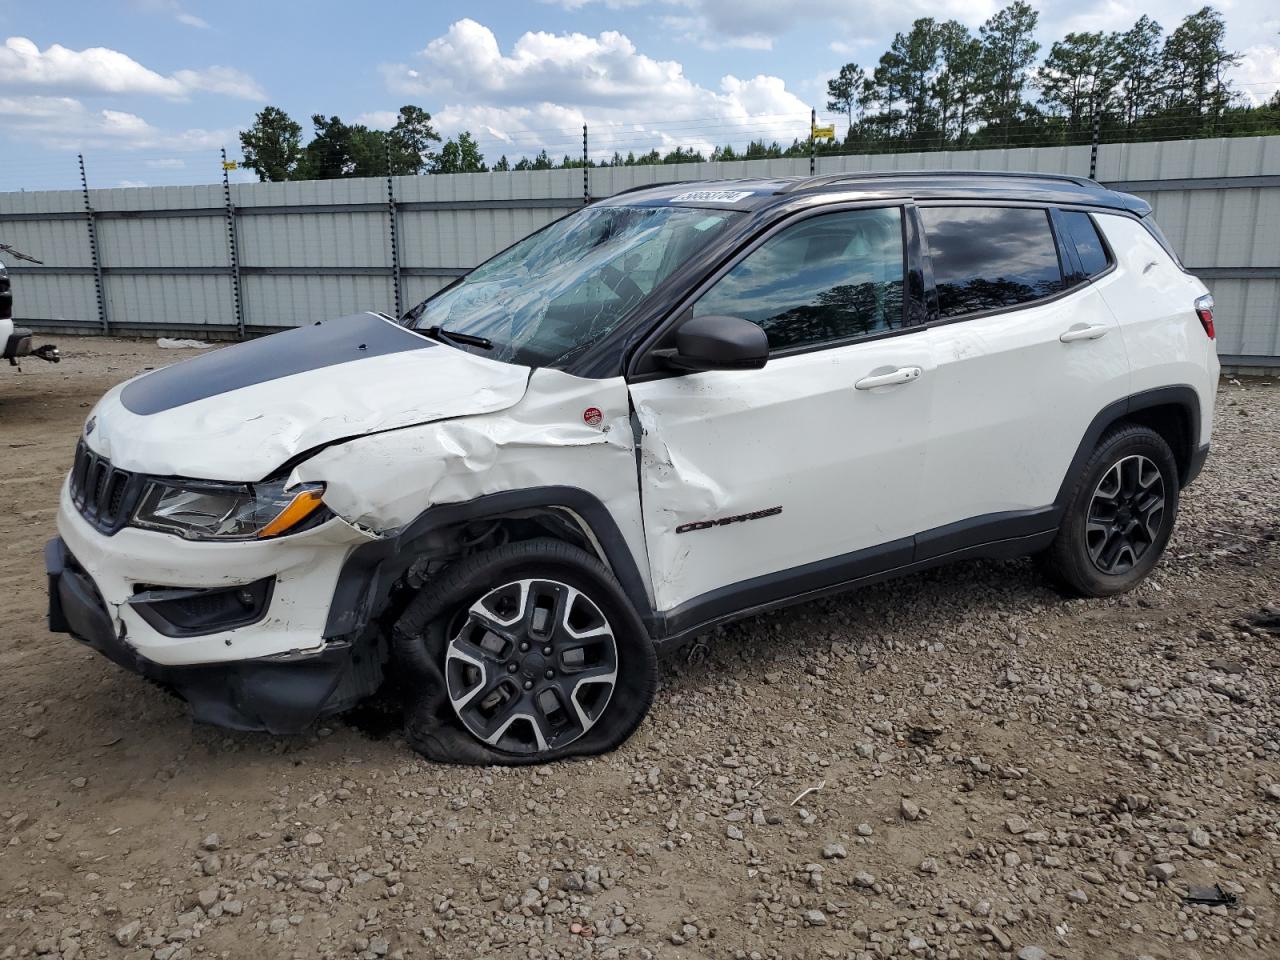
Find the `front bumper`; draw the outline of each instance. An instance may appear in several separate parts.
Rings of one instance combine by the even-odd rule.
[[[373,538],[337,519],[295,536],[269,541],[237,543],[198,543],[157,532],[126,528],[110,536],[97,530],[77,513],[64,483],[58,522],[59,536],[46,546],[50,630],[72,635],[125,668],[169,686],[190,703],[195,719],[237,729],[298,733],[319,715],[341,711],[374,691],[381,681],[382,651],[353,637],[325,637],[325,625],[340,568],[352,548]],[[239,620],[195,619],[176,628],[139,600],[184,591],[208,601],[242,590],[263,606]]]
[[[59,537],[48,542],[45,553],[49,595],[48,623],[51,631],[69,634],[124,668],[169,687],[189,703],[195,720],[238,730],[263,730],[276,734],[299,734],[319,716],[346,710],[378,688],[381,682],[381,660],[376,649],[343,641],[326,644],[319,652],[302,657],[273,658],[176,667],[159,664],[140,654],[117,628],[94,582],[72,557]]]
[[[95,528],[77,509],[64,482],[57,519],[58,535],[102,597],[115,634],[127,636],[130,646],[147,659],[169,667],[249,660],[316,652],[324,646],[328,613],[343,562],[355,547],[377,539],[336,518],[308,531],[271,540],[232,542],[190,542],[174,535],[127,526],[110,535]],[[273,582],[269,606],[255,622],[199,631],[164,631],[146,618],[136,602],[139,592],[168,588],[208,590],[251,586],[267,578]]]

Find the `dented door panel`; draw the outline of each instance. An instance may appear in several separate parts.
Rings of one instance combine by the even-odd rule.
[[[665,611],[717,588],[914,535],[915,509],[929,416],[932,362],[924,338],[913,334],[777,358],[761,370],[706,372],[633,384],[631,390],[642,432],[641,483],[645,532],[657,609]],[[863,377],[916,367],[921,373],[907,382],[863,390],[854,387]]]

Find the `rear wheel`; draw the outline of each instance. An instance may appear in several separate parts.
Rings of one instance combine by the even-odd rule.
[[[440,761],[487,764],[525,764],[605,752],[621,744],[637,727],[650,706],[656,685],[656,655],[641,623],[609,571],[596,558],[571,545],[548,539],[508,545],[458,562],[423,588],[395,626],[395,646],[399,661],[409,676],[405,731],[410,744],[423,755]]]
[[[1142,581],[1156,565],[1170,538],[1176,518],[1179,496],[1178,466],[1166,441],[1153,430],[1135,424],[1123,424],[1106,433],[1083,469],[1068,500],[1067,510],[1055,541],[1040,558],[1043,570],[1061,586],[1079,596],[1101,597],[1127,591]]]

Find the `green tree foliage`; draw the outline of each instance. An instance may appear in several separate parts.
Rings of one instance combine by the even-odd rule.
[[[253,125],[239,134],[244,166],[254,170],[260,181],[281,181],[293,179],[303,152],[301,142],[302,128],[281,109],[273,106],[267,106],[256,115]]]
[[[854,63],[847,63],[841,67],[837,75],[827,82],[827,110],[846,114],[848,119],[848,128],[851,133],[854,126],[854,117],[862,102],[863,92],[867,79],[862,67]]]
[[[962,143],[968,132],[980,95],[979,81],[980,75],[982,46],[965,25],[954,20],[939,25],[937,37],[939,62],[933,85],[933,94],[936,104],[941,145]]]
[[[1114,36],[1114,44],[1117,50],[1116,70],[1119,87],[1116,91],[1121,103],[1120,118],[1125,128],[1132,129],[1139,120],[1155,112],[1161,103],[1164,79],[1161,43],[1163,34],[1161,25],[1143,14],[1128,31]]]
[[[1030,71],[1040,47],[1033,35],[1038,23],[1038,13],[1022,0],[1016,0],[987,20],[978,30],[981,39],[980,72],[982,92],[981,112],[983,118],[999,140],[1007,143],[1013,125],[1026,106],[1024,94],[1029,79]]]
[[[469,131],[463,131],[457,138],[448,140],[441,149],[431,168],[433,173],[473,173],[486,172],[488,168],[476,142]]]
[[[1224,48],[1225,24],[1220,13],[1207,5],[1186,18],[1165,42],[1162,54],[1168,110],[1176,116],[1189,121],[1188,130],[1209,132],[1213,124],[1231,103],[1232,97],[1224,75],[1226,70],[1240,62],[1240,56]]]
[[[386,135],[360,124],[347,124],[338,117],[316,114],[311,117],[314,130],[313,139],[306,145],[298,173],[308,179],[332,179],[346,177],[368,177],[385,176],[388,171],[386,152]]]
[[[662,163],[666,164],[706,162],[706,157],[701,153],[691,148],[677,147],[663,156]]]
[[[1065,38],[1053,44],[1035,81],[1052,116],[1064,118],[1068,130],[1075,132],[1083,130],[1090,122],[1095,108],[1106,112],[1115,100],[1119,74],[1118,39],[1100,32],[1068,33]]]
[[[555,165],[548,155],[544,148],[536,157],[531,160],[528,158],[523,158],[514,165],[513,170],[546,170],[553,169]]]
[[[431,114],[416,105],[405,105],[400,108],[397,121],[386,135],[390,156],[390,166],[392,175],[417,175],[432,167],[436,159],[432,145],[440,142],[441,137],[431,124]]]

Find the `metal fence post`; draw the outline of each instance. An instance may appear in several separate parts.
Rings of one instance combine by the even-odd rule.
[[[1092,127],[1089,178],[1096,179],[1097,164],[1100,136],[1100,122],[1101,118],[1099,98],[1095,90],[1092,99]]]
[[[232,202],[229,184],[229,168],[225,146],[221,149],[225,211],[229,258],[233,291],[233,300],[238,338],[243,339],[246,333],[245,319],[242,305],[240,269],[238,255],[237,232],[235,209]]]
[[[810,144],[809,169],[809,175],[814,176],[816,172],[816,138],[814,134],[816,127],[816,108],[811,108]]]
[[[78,154],[79,165],[92,265],[94,272],[95,289],[99,319],[103,334],[109,334],[109,318],[104,289],[100,253],[96,230],[96,222],[95,213],[90,203],[84,159],[83,154]]]
[[[584,122],[583,129],[583,195],[584,205],[591,202],[589,186],[588,153],[588,126]]]
[[[398,223],[397,205],[394,196],[390,147],[389,142],[386,147],[386,158],[387,170],[386,181],[389,222],[388,223],[390,243],[395,314],[397,320],[403,315],[402,302],[402,285],[399,252]]]

